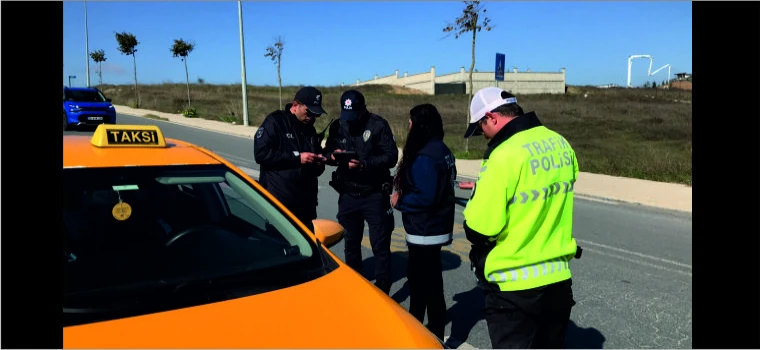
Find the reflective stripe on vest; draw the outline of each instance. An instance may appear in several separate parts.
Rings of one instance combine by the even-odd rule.
[[[496,283],[503,282],[515,282],[521,280],[526,280],[530,278],[536,278],[546,276],[558,272],[569,269],[569,257],[560,257],[536,264],[513,268],[493,271],[487,277],[488,281]]]
[[[422,245],[432,245],[443,244],[447,242],[452,239],[454,233],[449,233],[445,234],[432,236],[412,235],[407,233],[406,237],[406,241],[413,244]]]
[[[558,182],[545,187],[528,191],[522,191],[515,193],[515,195],[508,203],[508,205],[517,204],[527,204],[536,201],[541,196],[540,200],[545,200],[550,197],[560,193],[564,194],[569,192],[573,192],[575,181],[570,181],[568,182]]]

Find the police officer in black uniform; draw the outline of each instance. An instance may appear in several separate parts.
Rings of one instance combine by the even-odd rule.
[[[339,194],[337,219],[345,230],[345,258],[348,265],[358,272],[362,272],[361,242],[363,237],[364,221],[368,224],[370,240],[375,261],[376,286],[388,295],[392,284],[391,275],[391,259],[390,242],[395,223],[390,201],[392,178],[389,170],[394,168],[398,160],[398,150],[391,128],[385,119],[367,110],[364,96],[357,90],[347,90],[341,97],[341,109],[340,120],[331,125],[325,148],[325,153],[329,165],[338,166],[332,175],[331,185]],[[341,162],[333,154],[344,151],[355,151],[356,155],[353,160]]]
[[[283,110],[274,111],[265,118],[255,135],[254,142],[254,154],[256,162],[260,165],[260,184],[283,204],[313,232],[313,221],[316,217],[318,186],[318,177],[324,172],[326,160],[322,153],[321,139],[317,134],[313,125],[318,116],[326,113],[321,105],[322,93],[314,87],[304,87],[297,92],[292,103],[288,103]]]

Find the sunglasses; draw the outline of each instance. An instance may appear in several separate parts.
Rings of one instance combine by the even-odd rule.
[[[477,125],[476,132],[482,133],[483,131],[483,125],[486,124],[488,117],[487,119],[487,115],[478,120]]]

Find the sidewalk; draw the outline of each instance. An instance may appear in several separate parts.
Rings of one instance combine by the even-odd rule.
[[[644,180],[581,172],[578,180],[574,187],[577,197],[592,199],[639,204],[666,209],[692,213],[692,187],[679,184],[664,183]],[[197,118],[187,118],[179,114],[174,114],[141,109],[136,109],[125,106],[115,105],[117,113],[142,117],[147,114],[151,114],[164,118],[169,122],[230,135],[252,139],[257,128]],[[480,168],[480,160],[462,160],[457,160],[457,169],[459,174],[464,177],[476,178]]]

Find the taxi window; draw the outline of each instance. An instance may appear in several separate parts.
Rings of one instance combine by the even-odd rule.
[[[147,295],[152,290],[162,290],[157,295],[187,284],[245,272],[254,278],[270,271],[294,275],[299,271],[320,266],[321,260],[315,244],[281,212],[244,180],[223,166],[177,167],[84,168],[64,169],[63,219],[64,311],[68,302],[74,308],[92,304],[94,300],[113,300],[130,295]]]

